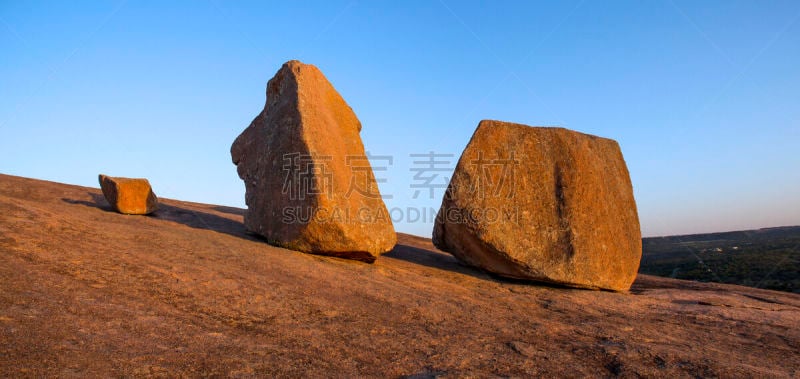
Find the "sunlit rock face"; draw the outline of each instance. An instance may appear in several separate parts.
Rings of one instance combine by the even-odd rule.
[[[533,127],[505,122],[484,120],[480,123],[460,159],[443,200],[433,231],[433,242],[438,248],[451,253],[463,262],[502,276],[555,283],[575,287],[624,291],[629,289],[636,276],[641,257],[641,238],[639,221],[629,174],[617,141],[559,128]]]
[[[380,194],[360,136],[361,124],[353,111],[317,67],[296,61],[286,62],[268,83],[266,106],[234,142],[231,148],[232,160],[245,184],[247,210],[244,221],[249,230],[262,236],[271,244],[298,251],[373,262],[380,254],[390,251],[396,243],[396,235],[388,212]]]
[[[111,206],[117,211],[124,214],[141,215],[149,214],[157,210],[158,206],[158,200],[152,189],[148,180],[140,178],[134,178],[112,177],[100,174],[98,179],[104,196]]]

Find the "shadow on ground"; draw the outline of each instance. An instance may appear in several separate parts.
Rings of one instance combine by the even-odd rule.
[[[214,206],[213,208],[214,210],[222,213],[226,213],[239,216],[244,216],[246,210],[244,209],[232,207],[222,206]]]
[[[401,260],[422,266],[471,276],[480,279],[509,284],[530,285],[557,288],[569,288],[557,284],[507,278],[488,273],[478,269],[465,265],[449,254],[427,246],[414,246],[418,237],[399,234],[400,239],[395,247],[389,252],[382,256]],[[242,223],[215,214],[163,203],[160,203],[157,211],[147,217],[179,223],[193,228],[213,231],[253,241],[267,243],[264,239],[247,231]],[[62,201],[72,204],[77,204],[100,209],[109,212],[116,213],[101,194],[88,192],[94,201],[76,200],[62,197]],[[239,216],[243,215],[244,210],[239,208],[220,206],[214,206],[212,209],[218,212]]]
[[[487,280],[505,284],[513,285],[547,287],[558,289],[566,289],[570,290],[574,288],[552,283],[509,278],[489,273],[462,263],[452,255],[432,248],[425,248],[413,246],[410,242],[400,240],[392,251],[384,255],[384,257],[394,258],[416,264],[445,271],[449,271],[471,276],[483,280]],[[416,238],[414,237],[409,237],[404,239]]]
[[[402,260],[427,267],[468,275],[481,279],[509,285],[514,285],[580,291],[587,291],[587,289],[582,289],[551,282],[509,278],[484,271],[464,264],[452,255],[432,247],[423,246],[423,247],[414,246],[415,242],[423,244],[428,240],[420,237],[410,235],[400,236],[399,241],[392,251],[383,256]],[[648,288],[649,282],[643,284],[639,280],[639,292],[629,291],[633,294],[641,293]]]
[[[491,279],[491,276],[479,270],[464,265],[451,255],[444,253],[414,246],[399,241],[392,251],[383,255],[383,257],[388,257],[406,261],[412,263],[433,268],[460,273],[477,277],[484,279]]]
[[[151,214],[143,217],[147,217],[175,222],[197,229],[203,229],[227,234],[233,236],[249,240],[258,241],[262,240],[247,231],[242,223],[210,213],[163,203],[159,203],[158,210]],[[90,192],[89,193],[93,201],[78,200],[62,198],[62,201],[72,204],[77,204],[100,209],[109,212],[115,212],[102,195]],[[237,215],[241,215],[243,211],[236,208],[226,207],[215,207],[214,209],[222,212]]]

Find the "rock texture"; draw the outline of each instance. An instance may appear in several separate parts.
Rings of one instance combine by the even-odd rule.
[[[394,246],[396,237],[390,217],[378,190],[372,170],[359,135],[362,126],[355,114],[318,68],[294,60],[286,63],[268,83],[266,107],[232,144],[231,155],[240,177],[245,181],[247,211],[243,221],[249,230],[263,236],[271,244],[299,251],[371,262]]]
[[[104,210],[105,203],[98,189],[0,175],[0,378],[99,377],[346,377],[384,378],[543,377],[791,378],[800,376],[800,295],[724,284],[699,283],[640,275],[629,293],[576,290],[497,280],[434,248],[428,239],[400,234],[396,248],[371,264],[358,264],[271,247],[248,233],[242,223],[242,209],[164,199],[155,217],[122,217]]]
[[[548,282],[577,287],[623,291],[628,289],[635,278],[641,257],[641,239],[639,222],[630,179],[620,148],[615,141],[559,128],[530,127],[525,125],[485,120],[479,125],[459,161],[444,198],[434,227],[433,240],[435,245],[469,264],[502,276]]]
[[[100,174],[99,180],[102,191],[109,204],[117,211],[124,214],[139,215],[149,214],[157,210],[158,206],[158,199],[154,193],[147,179],[134,178],[112,177]]]

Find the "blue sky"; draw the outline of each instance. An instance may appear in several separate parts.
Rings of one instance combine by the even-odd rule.
[[[619,140],[631,173],[644,235],[664,235],[800,224],[800,4],[796,1],[599,1],[521,2],[390,1],[248,2],[199,1],[171,2],[130,0],[98,2],[0,2],[0,172],[95,187],[97,173],[149,178],[159,196],[243,207],[244,188],[229,157],[230,144],[264,106],[266,82],[286,60],[297,59],[319,66],[361,119],[363,143],[373,155],[393,155],[394,161],[382,175],[389,208],[438,209],[442,192],[413,199],[412,153],[454,153],[451,169],[481,119],[496,119],[533,125],[559,126]],[[429,236],[430,222],[396,223],[397,230]]]

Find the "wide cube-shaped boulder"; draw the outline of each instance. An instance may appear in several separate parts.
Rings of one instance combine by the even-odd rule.
[[[245,184],[247,211],[243,220],[249,230],[264,237],[268,243],[298,251],[373,262],[380,254],[390,251],[396,243],[396,235],[388,212],[378,189],[372,169],[360,137],[361,124],[353,111],[316,66],[291,61],[284,64],[267,85],[267,98],[265,108],[238,137],[231,147],[232,160]]]
[[[636,276],[641,257],[641,231],[630,176],[617,141],[560,128],[536,127],[504,122],[484,120],[479,125],[459,161],[445,195],[434,226],[433,241],[437,247],[452,254],[463,262],[501,276],[560,284],[575,287],[624,291],[629,289]]]
[[[114,209],[122,214],[141,215],[149,214],[157,210],[158,206],[158,199],[154,193],[147,179],[137,178],[112,177],[100,174],[99,179],[100,185],[105,198]]]

